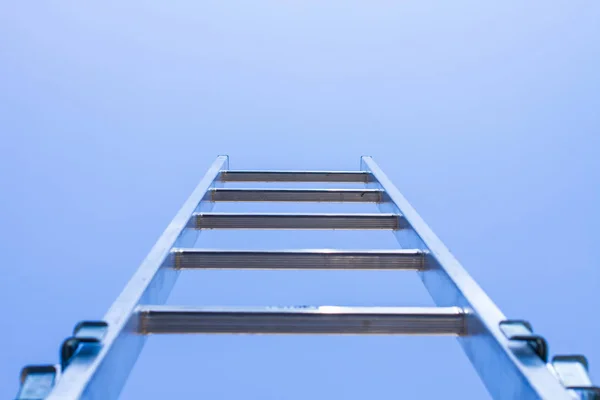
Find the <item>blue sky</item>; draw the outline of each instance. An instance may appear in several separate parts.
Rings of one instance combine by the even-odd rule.
[[[594,1],[412,2],[280,2],[262,0],[231,5],[215,1],[193,2],[3,2],[0,6],[0,176],[3,182],[0,237],[5,256],[0,292],[3,315],[0,397],[9,399],[16,393],[19,369],[25,364],[57,362],[59,345],[79,319],[100,319],[216,156],[228,153],[233,169],[358,169],[360,155],[371,155],[507,316],[528,319],[549,340],[551,353],[582,353],[589,356],[593,380],[600,384],[600,348],[597,344],[600,270],[597,254],[600,190],[599,131],[600,123],[600,3]],[[268,399],[331,398],[433,398],[451,393],[466,399],[483,399],[487,394],[453,338],[211,337],[151,338],[123,393],[122,399],[199,397]],[[414,273],[378,272],[190,272],[182,275],[168,303],[206,305],[338,304],[343,305],[432,305],[422,285]],[[351,232],[260,234],[212,232],[202,236],[202,247],[395,247],[392,234]],[[330,211],[330,205],[304,206],[305,211]],[[357,206],[342,206],[349,211],[368,210]],[[278,205],[276,211],[301,209]],[[230,205],[216,210],[234,211]]]

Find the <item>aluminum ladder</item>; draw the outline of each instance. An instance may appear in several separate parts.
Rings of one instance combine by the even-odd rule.
[[[600,389],[590,383],[585,356],[577,355],[556,356],[548,363],[548,347],[544,338],[534,332],[528,321],[507,319],[420,217],[371,157],[362,157],[360,171],[252,171],[230,170],[228,156],[219,156],[162,235],[102,320],[80,322],[60,347],[60,363],[53,365],[34,365],[23,368],[18,399],[39,399],[60,400],[83,399],[109,400],[117,398],[146,341],[146,335],[189,333],[451,335],[456,337],[492,397],[498,399],[600,399]],[[190,307],[164,306],[180,271],[198,269],[257,269],[392,269],[417,271],[437,307],[266,307],[262,308]],[[387,229],[394,233],[402,249],[395,250],[335,251],[328,250],[236,251],[193,248],[199,231],[204,229]],[[370,202],[378,204],[381,214],[300,214],[210,213],[214,203],[225,201],[250,202]],[[314,182],[364,183],[365,187],[358,189],[237,189],[224,187],[224,182]]]

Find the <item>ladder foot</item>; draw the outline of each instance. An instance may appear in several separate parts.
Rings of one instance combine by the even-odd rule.
[[[507,338],[512,341],[518,341],[527,343],[545,364],[548,360],[548,345],[546,341],[542,336],[534,334],[531,324],[529,322],[522,320],[507,320],[500,323],[500,328]]]
[[[557,355],[553,357],[551,364],[559,379],[565,388],[569,390],[581,400],[600,400],[600,387],[594,386],[591,381],[588,371],[589,367],[588,362],[585,356],[576,354],[577,355]]]
[[[60,367],[56,365],[30,365],[25,367],[21,370],[20,379],[20,388],[16,398],[16,400],[43,400],[49,395],[60,373]]]

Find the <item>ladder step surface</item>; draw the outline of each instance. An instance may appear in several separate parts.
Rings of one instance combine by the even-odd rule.
[[[210,200],[216,202],[323,202],[343,202],[378,203],[382,201],[382,195],[383,191],[376,189],[241,189],[217,188],[210,191]]]
[[[351,183],[366,183],[374,181],[371,173],[362,171],[254,171],[231,170],[227,171],[222,171],[219,176],[219,180],[225,182],[328,182]]]
[[[393,230],[406,228],[403,217],[396,214],[385,214],[381,213],[369,214],[292,214],[280,213],[276,214],[256,213],[196,213],[195,218],[195,229],[202,229],[349,229],[389,229]]]
[[[193,334],[222,333],[271,334],[388,334],[411,335],[465,335],[465,320],[463,310],[457,307],[345,307],[331,306],[311,307],[307,306],[293,307],[188,307],[166,306],[142,306],[138,308],[139,320],[139,334]]]
[[[174,266],[178,269],[239,269],[320,270],[324,269],[341,270],[423,270],[425,266],[425,253],[420,250],[379,250],[357,251],[333,250],[247,250],[189,249],[174,249]]]

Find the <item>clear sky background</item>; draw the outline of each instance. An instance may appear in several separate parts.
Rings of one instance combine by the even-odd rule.
[[[370,154],[508,317],[528,319],[549,341],[551,353],[584,353],[590,360],[592,378],[600,384],[599,308],[600,266],[598,255],[600,184],[600,3],[596,1],[315,1],[259,1],[243,2],[58,2],[4,1],[0,6],[0,148],[2,274],[0,280],[1,327],[0,398],[11,398],[16,394],[19,370],[24,364],[57,362],[59,345],[79,320],[101,318],[216,156],[229,153],[233,169],[358,169],[360,155]],[[122,399],[208,398],[287,399],[322,398],[486,398],[487,394],[453,338],[188,336],[151,338],[123,392]],[[195,272],[182,273],[169,304],[198,305],[432,305],[415,273],[388,272]],[[209,232],[201,236],[200,246],[231,248],[300,248],[304,247],[393,248],[397,245],[390,233],[329,232],[325,233]],[[275,206],[274,211],[334,211],[330,205]],[[339,206],[338,211],[371,211],[371,206]],[[235,210],[268,210],[255,205]],[[229,204],[215,210],[234,211]]]

